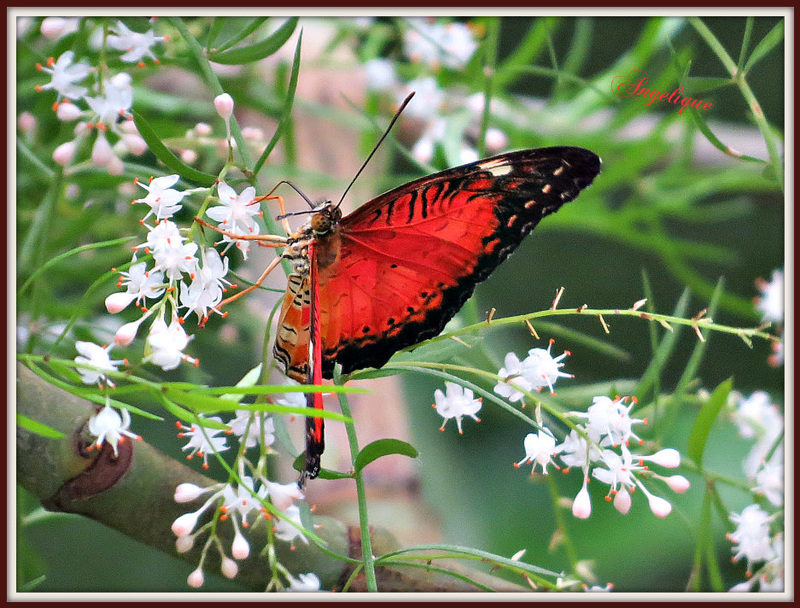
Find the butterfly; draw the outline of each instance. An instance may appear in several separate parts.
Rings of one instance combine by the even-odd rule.
[[[438,334],[482,282],[509,256],[544,217],[555,212],[589,186],[600,172],[601,160],[596,154],[583,148],[562,146],[509,152],[420,178],[380,195],[344,217],[338,204],[327,201],[313,207],[309,221],[287,238],[273,236],[274,246],[285,247],[280,257],[290,262],[292,267],[278,322],[273,354],[290,377],[304,384],[319,384],[332,377],[336,363],[344,374],[363,368],[383,366],[395,352]],[[324,443],[322,418],[306,417],[306,453],[300,483],[318,476]],[[307,393],[307,406],[322,409],[321,393]]]

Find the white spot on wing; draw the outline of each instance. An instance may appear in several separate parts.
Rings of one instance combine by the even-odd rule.
[[[503,176],[509,174],[512,170],[512,166],[502,159],[493,159],[495,160],[488,161],[479,165],[480,168],[489,172],[495,177]]]

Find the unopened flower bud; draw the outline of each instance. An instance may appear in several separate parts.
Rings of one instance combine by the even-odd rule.
[[[135,294],[131,294],[126,292],[115,292],[107,297],[105,301],[105,306],[109,313],[116,314],[125,309],[135,298]]]
[[[630,494],[627,489],[623,487],[619,490],[614,498],[613,504],[616,509],[623,515],[627,514],[631,506],[631,498]]]
[[[98,135],[92,149],[91,159],[93,163],[98,166],[104,166],[108,165],[111,159],[115,157],[111,146],[102,131],[98,130]]]
[[[66,122],[72,121],[78,119],[82,115],[82,111],[73,103],[62,102],[58,106],[56,113],[59,120]]]
[[[677,449],[670,448],[666,448],[646,457],[639,457],[643,460],[649,461],[667,468],[674,468],[680,466],[681,456]]]
[[[218,113],[227,123],[232,115],[233,114],[234,102],[231,96],[226,93],[224,93],[214,98],[214,104]]]
[[[591,499],[585,483],[573,502],[572,513],[576,518],[587,519],[591,514]]]
[[[222,559],[221,567],[221,571],[226,578],[230,579],[234,579],[238,573],[238,566],[235,561],[227,557]]]
[[[206,489],[191,483],[182,483],[177,486],[175,492],[174,497],[175,503],[182,503],[189,502],[194,500],[206,492]]]
[[[657,517],[663,518],[670,514],[672,507],[670,502],[657,496],[649,495],[648,497],[650,509]]]
[[[54,151],[52,157],[55,162],[62,166],[68,165],[72,160],[76,152],[77,146],[75,141],[69,141],[58,146]]]
[[[176,551],[179,553],[184,553],[189,551],[193,548],[194,544],[194,537],[190,535],[182,536],[176,539]]]
[[[660,478],[665,481],[670,489],[677,493],[683,493],[687,491],[690,486],[689,480],[683,476],[679,475],[674,475],[667,478]]]
[[[42,22],[40,30],[43,36],[48,39],[53,40],[60,38],[70,33],[77,31],[78,27],[78,18],[50,17],[45,17]]]
[[[125,346],[129,345],[135,338],[140,324],[143,318],[139,319],[139,320],[125,324],[118,329],[114,337],[114,343],[118,345]]]
[[[191,587],[196,588],[200,588],[204,583],[204,577],[201,568],[198,568],[191,573],[187,578],[187,582]]]
[[[234,558],[239,560],[248,558],[250,551],[250,545],[238,529],[237,530],[232,545],[232,554]]]
[[[193,512],[182,515],[175,520],[172,525],[171,528],[174,534],[178,537],[189,535],[194,529],[197,523],[200,513],[201,512]]]
[[[35,129],[36,125],[36,120],[35,116],[31,113],[26,111],[27,112],[23,112],[19,115],[17,124],[20,131],[24,133],[30,133]]]

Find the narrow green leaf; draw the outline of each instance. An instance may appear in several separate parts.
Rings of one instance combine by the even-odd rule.
[[[418,451],[413,446],[406,442],[398,439],[387,438],[374,441],[363,447],[359,452],[354,461],[354,470],[358,472],[375,460],[384,456],[392,454],[399,454],[413,458],[418,457]]]
[[[65,434],[49,426],[34,420],[17,412],[16,417],[16,422],[18,426],[38,435],[49,438],[58,439],[66,438]]]
[[[698,467],[702,469],[702,458],[711,428],[719,413],[726,404],[728,396],[732,389],[733,379],[729,377],[717,387],[699,412],[691,430],[688,443],[687,455],[695,462]]]
[[[208,57],[209,61],[216,63],[228,65],[236,65],[250,63],[261,60],[273,54],[280,49],[293,33],[298,22],[298,17],[293,17],[288,20],[276,31],[266,39],[258,43],[248,46],[220,53],[210,53]]]
[[[242,30],[238,32],[228,40],[218,45],[214,48],[215,52],[221,53],[227,50],[257,30],[263,23],[267,21],[268,17],[260,17],[255,19],[245,26]],[[211,51],[210,47],[208,50]]]
[[[279,123],[273,136],[268,144],[255,164],[252,173],[256,176],[276,145],[291,119],[291,114],[298,81],[303,32],[301,28],[295,50],[288,88]]]
[[[726,155],[743,160],[753,162],[764,164],[765,161],[743,154],[734,150],[722,142],[716,137],[707,124],[702,112],[696,108],[688,108],[693,119],[696,125],[701,132],[711,144]]]
[[[196,414],[181,407],[162,394],[161,395],[161,401],[164,407],[174,416],[180,420],[188,423],[191,425],[201,422],[203,426],[210,428],[214,428],[227,431],[229,427],[223,423],[205,418],[199,418]]]
[[[744,66],[743,73],[745,74],[760,60],[764,57],[784,39],[784,20],[780,20],[773,28],[770,32],[768,32],[755,48]]]
[[[124,237],[122,238],[80,246],[52,258],[37,268],[19,289],[17,293],[18,297],[22,294],[31,283],[43,272],[50,267],[62,260],[72,256],[89,250],[115,246],[129,241],[132,237]]]
[[[217,178],[215,176],[202,172],[187,165],[179,159],[166,147],[150,125],[136,110],[132,110],[135,123],[139,133],[146,142],[151,152],[163,163],[172,170],[188,181],[200,184],[204,186],[211,186]]]

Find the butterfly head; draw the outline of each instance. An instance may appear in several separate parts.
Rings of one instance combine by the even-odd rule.
[[[327,201],[316,208],[310,222],[310,227],[315,237],[323,236],[331,233],[336,225],[341,219],[342,213],[338,206],[334,205],[329,201]]]

